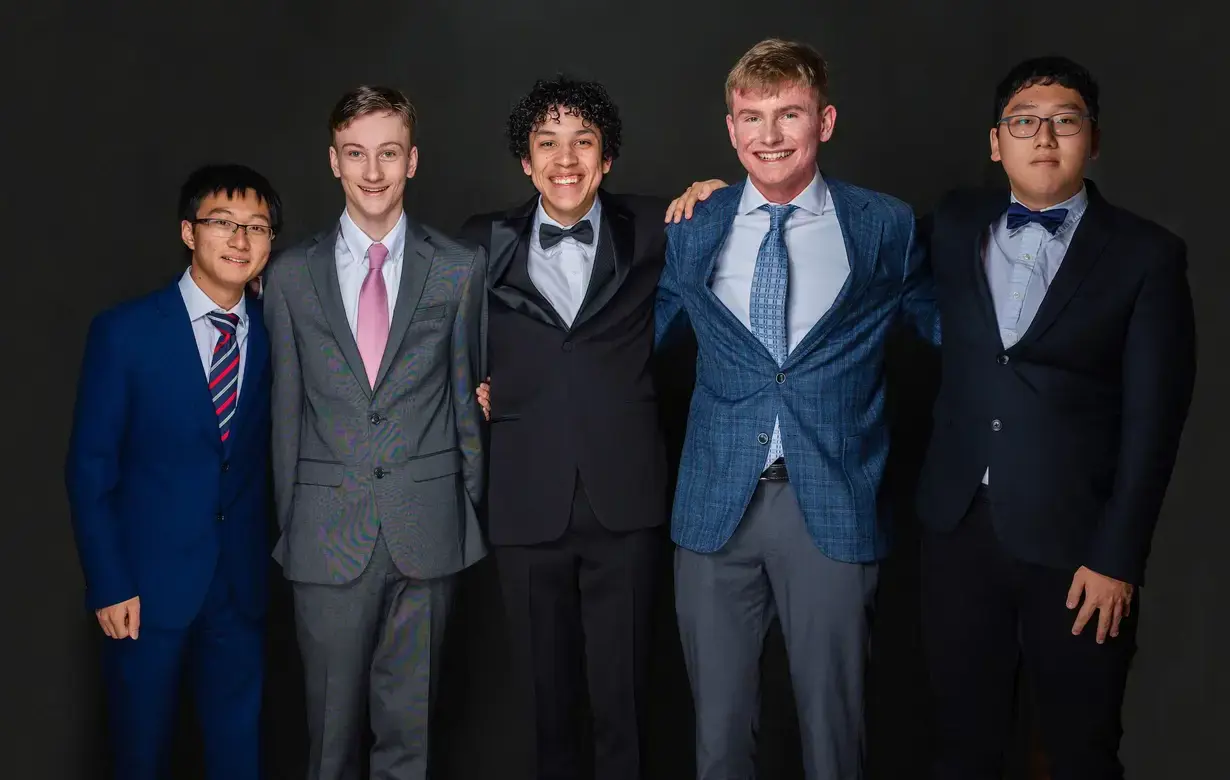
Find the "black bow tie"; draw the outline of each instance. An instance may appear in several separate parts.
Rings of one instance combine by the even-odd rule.
[[[1019,203],[1014,202],[1008,207],[1006,227],[1011,231],[1015,230],[1031,222],[1037,223],[1053,235],[1064,223],[1068,213],[1068,209],[1050,209],[1043,211],[1034,211]]]
[[[566,237],[571,237],[582,243],[592,244],[594,235],[592,224],[589,220],[582,220],[573,226],[565,229],[555,225],[544,223],[540,225],[540,244],[543,250],[553,247]]]

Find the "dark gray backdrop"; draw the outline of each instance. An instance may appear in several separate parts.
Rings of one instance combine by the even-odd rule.
[[[1227,374],[1218,340],[1227,328],[1223,156],[1220,92],[1230,72],[1222,43],[1195,3],[1127,1],[1029,5],[957,0],[834,3],[718,0],[596,2],[469,0],[350,2],[74,3],[46,0],[5,14],[4,231],[9,462],[2,566],[7,606],[3,696],[4,777],[53,780],[98,777],[105,758],[95,622],[85,614],[62,477],[77,368],[88,320],[98,309],[161,284],[181,268],[175,189],[193,165],[216,160],[244,161],[264,171],[284,195],[288,220],[280,246],[321,227],[341,211],[340,193],[327,168],[326,115],[340,92],[362,82],[386,82],[406,89],[420,110],[420,172],[407,190],[411,215],[450,230],[469,214],[521,201],[529,184],[505,150],[501,132],[507,109],[535,78],[561,70],[602,80],[622,107],[625,147],[609,181],[612,189],[674,194],[695,179],[740,174],[723,125],[722,81],[739,54],[765,35],[807,39],[829,57],[838,131],[821,153],[826,173],[901,196],[923,212],[949,187],[1000,180],[987,160],[986,127],[992,89],[1002,71],[1024,56],[1065,52],[1091,67],[1103,82],[1103,156],[1092,172],[1109,198],[1164,224],[1188,239],[1202,358],[1192,417],[1156,541],[1143,607],[1140,654],[1128,695],[1123,753],[1132,778],[1213,777],[1228,763],[1223,591],[1230,581],[1222,564],[1230,539],[1224,493]],[[466,578],[450,643],[437,734],[442,778],[507,778],[527,736],[502,654],[498,602],[489,566]],[[911,530],[905,516],[899,550],[886,575],[871,691],[872,765],[877,777],[914,777],[926,749],[926,723],[917,652]],[[298,662],[283,589],[270,620],[269,746],[273,777],[301,778],[304,742]],[[653,766],[656,777],[683,778],[691,771],[690,706],[665,597],[655,675]],[[901,435],[893,481],[895,502],[904,507],[924,425],[932,369],[905,347],[892,367]],[[798,776],[788,684],[775,647],[766,662],[765,777]],[[174,776],[195,777],[199,748],[185,726]]]

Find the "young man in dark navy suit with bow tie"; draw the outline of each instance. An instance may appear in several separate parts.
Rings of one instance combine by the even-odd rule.
[[[936,778],[991,780],[1001,778],[1019,658],[1032,682],[1053,780],[1105,780],[1124,777],[1117,755],[1121,732],[1120,711],[1139,618],[1133,590],[1142,584],[1151,540],[1173,467],[1194,384],[1195,337],[1184,242],[1162,227],[1108,203],[1084,173],[1100,142],[1098,87],[1086,69],[1062,57],[1023,61],[999,85],[990,137],[991,158],[1004,166],[1011,190],[952,193],[935,211],[929,246],[942,325],[942,381],[920,485],[924,643],[936,701]]]

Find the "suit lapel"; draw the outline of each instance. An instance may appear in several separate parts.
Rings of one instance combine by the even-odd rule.
[[[840,226],[849,265],[849,273],[834,302],[815,324],[796,348],[790,352],[784,365],[791,365],[804,357],[830,333],[835,323],[840,321],[846,307],[858,299],[876,273],[883,229],[882,221],[868,208],[869,202],[865,197],[848,188],[840,181],[826,178],[825,182]]]
[[[1086,182],[1088,204],[1070,244],[1033,320],[1022,337],[1015,346],[1020,347],[1036,341],[1054,322],[1100,257],[1112,234],[1109,223],[1109,210],[1091,182]]]
[[[159,303],[159,309],[168,322],[165,331],[169,347],[167,351],[169,362],[166,374],[167,378],[177,378],[182,385],[181,391],[194,409],[194,416],[203,434],[221,454],[223,444],[219,433],[217,416],[208,384],[208,377],[203,366],[187,308],[179,289],[177,280],[167,289]],[[170,394],[177,394],[175,386],[165,388]]]
[[[635,240],[635,229],[633,219],[616,203],[615,199],[602,193],[602,215],[594,266],[584,302],[579,310],[572,326],[574,331],[600,311],[609,303],[628,276],[634,258]]]
[[[367,375],[345,312],[338,279],[335,250],[339,228],[335,226],[308,250],[308,267],[325,319],[340,350],[358,384],[367,398],[371,399],[372,389],[366,380]]]
[[[533,215],[538,201],[536,195],[531,201],[505,218],[493,222],[490,245],[491,269],[488,286],[490,294],[514,310],[550,326],[567,329],[561,318],[533,284],[528,271],[528,256],[533,224]]]
[[[388,372],[401,347],[402,342],[422,294],[434,257],[434,249],[422,228],[407,219],[405,243],[401,275],[396,302],[385,349],[374,385],[377,389]]]
[[[1010,201],[1010,194],[1006,190],[997,192],[980,203],[971,217],[970,232],[974,235],[969,243],[962,270],[968,281],[968,289],[974,293],[976,307],[981,313],[987,330],[996,342],[1002,344],[995,307],[986,271],[985,250],[991,228],[1005,212]]]
[[[262,380],[269,361],[269,348],[268,337],[263,322],[263,312],[260,304],[254,297],[249,295],[246,306],[248,315],[249,325],[245,345],[243,364],[243,377],[234,418],[231,425],[232,430],[236,432],[228,441],[238,436],[244,436],[248,431],[245,423],[251,416],[251,409],[257,388]]]

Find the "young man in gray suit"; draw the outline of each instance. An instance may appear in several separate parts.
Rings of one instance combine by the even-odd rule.
[[[403,211],[403,190],[416,169],[415,110],[402,93],[384,87],[361,87],[342,97],[331,115],[330,163],[347,201],[339,222],[273,261],[264,283],[273,363],[273,468],[280,538],[273,554],[293,584],[297,632],[305,669],[310,746],[309,779],[357,780],[368,712],[374,741],[370,759],[370,778],[426,778],[431,692],[455,575],[485,555],[475,511],[483,491],[478,410],[473,391],[478,373],[485,256],[409,219]]]

